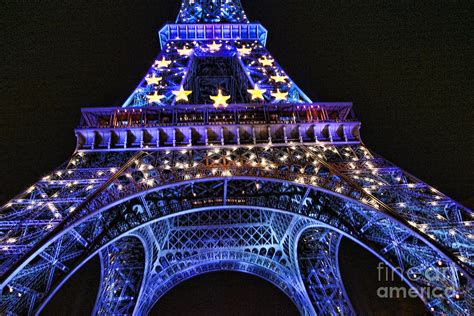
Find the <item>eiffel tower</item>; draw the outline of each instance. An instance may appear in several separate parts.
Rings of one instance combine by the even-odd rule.
[[[355,315],[339,272],[338,249],[342,238],[348,238],[366,248],[400,276],[425,304],[428,311],[436,315],[469,315],[473,309],[473,212],[374,153],[363,144],[359,132],[360,126],[349,102],[314,102],[303,93],[266,49],[267,30],[260,24],[249,22],[239,0],[183,0],[176,22],[164,26],[159,32],[161,51],[144,78],[121,107],[83,108],[79,127],[75,131],[78,146],[69,160],[3,206],[0,213],[0,268],[1,282],[0,315],[38,314],[60,287],[89,259],[98,254],[101,262],[101,281],[93,314],[105,315],[145,315],[162,296],[179,283],[203,273],[226,270],[253,274],[271,282],[288,296],[303,315]]]

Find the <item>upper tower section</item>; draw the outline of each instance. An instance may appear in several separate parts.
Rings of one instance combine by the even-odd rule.
[[[122,107],[155,107],[172,110],[185,107],[196,109],[204,109],[209,107],[222,108],[240,107],[244,109],[253,104],[270,104],[274,105],[311,103],[310,99],[301,91],[280,66],[265,47],[267,35],[267,31],[260,23],[250,23],[243,10],[240,0],[182,0],[176,23],[166,24],[159,32],[161,52],[143,79],[133,93],[124,103]]]
[[[197,41],[204,40],[256,40],[265,45],[267,37],[267,31],[260,23],[250,23],[242,7],[240,0],[182,0],[181,7],[176,20],[174,24],[167,24],[161,29],[159,33],[161,48],[165,48],[166,43],[172,40]]]
[[[351,110],[352,104],[345,102],[329,103],[312,101],[295,83],[266,48],[267,31],[261,24],[249,22],[239,0],[182,0],[177,20],[164,26],[159,32],[161,51],[136,88],[120,108],[96,108],[84,109],[80,128],[76,130],[79,150],[174,147],[179,146],[200,146],[285,143],[343,142],[347,143],[358,142],[359,123],[355,119]]]
[[[180,11],[176,20],[176,23],[182,24],[197,23],[249,23],[241,4],[240,0],[183,0],[182,2]]]

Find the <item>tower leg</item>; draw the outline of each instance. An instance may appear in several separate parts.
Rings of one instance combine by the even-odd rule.
[[[101,273],[101,283],[94,310],[92,315],[132,315],[137,302],[144,274],[144,263],[145,255],[143,246],[140,240],[135,237],[125,237],[105,248],[100,253],[102,270]]]
[[[320,227],[305,230],[298,242],[298,263],[301,277],[305,286],[308,295],[317,314],[320,315],[355,315],[354,310],[349,300],[344,288],[339,270],[338,259],[338,249],[342,235],[328,229]]]

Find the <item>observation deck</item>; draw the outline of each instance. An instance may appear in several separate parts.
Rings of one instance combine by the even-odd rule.
[[[187,146],[185,147],[252,145],[282,145],[294,143],[358,143],[360,124],[355,118],[352,111],[352,103],[346,102],[339,103],[285,104],[232,104],[224,109],[217,109],[211,105],[177,105],[172,108],[167,107],[123,108],[82,108],[81,126],[76,129],[77,150],[132,150]]]
[[[265,46],[268,34],[268,32],[262,25],[257,23],[232,24],[166,24],[159,32],[159,36],[161,48],[164,49],[168,41],[175,40],[193,41],[208,40],[241,40],[258,41]]]

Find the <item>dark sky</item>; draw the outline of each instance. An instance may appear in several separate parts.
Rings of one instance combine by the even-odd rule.
[[[474,153],[474,122],[472,76],[473,36],[473,7],[470,1],[341,1],[297,0],[287,1],[265,0],[242,0],[249,18],[261,21],[269,31],[268,48],[294,81],[312,98],[323,101],[353,101],[356,114],[362,122],[362,137],[367,145],[383,156],[459,201],[473,202],[474,192],[472,160]],[[75,146],[74,127],[78,124],[80,107],[120,105],[136,86],[158,53],[157,31],[165,21],[174,20],[179,7],[178,0],[34,1],[3,1],[0,16],[0,95],[1,99],[0,134],[0,201],[4,202],[68,158]],[[251,281],[258,293],[260,281]]]

